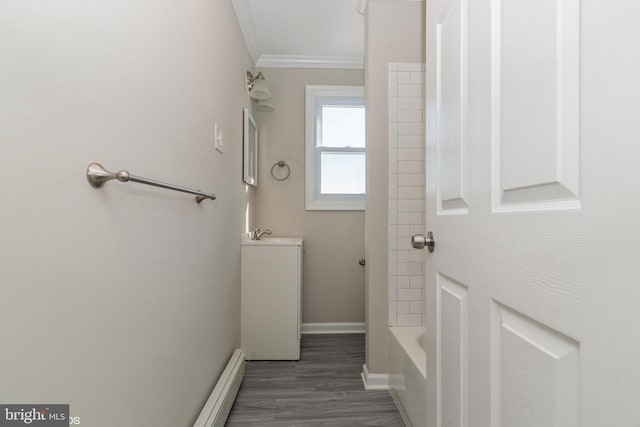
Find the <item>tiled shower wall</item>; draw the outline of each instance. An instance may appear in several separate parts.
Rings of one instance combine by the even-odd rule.
[[[425,65],[417,63],[389,63],[389,250],[389,326],[424,326],[425,256],[424,251],[413,249],[410,244],[410,235],[418,233],[425,234],[425,127],[424,119],[425,89]]]

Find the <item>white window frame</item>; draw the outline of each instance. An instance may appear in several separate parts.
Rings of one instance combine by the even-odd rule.
[[[330,86],[306,85],[306,210],[365,210],[365,194],[360,195],[342,194],[320,194],[320,158],[323,151],[334,152],[362,152],[363,148],[340,148],[318,147],[316,141],[321,131],[321,121],[322,105],[329,103],[344,105],[364,105],[364,86]],[[366,145],[364,151],[366,157]]]

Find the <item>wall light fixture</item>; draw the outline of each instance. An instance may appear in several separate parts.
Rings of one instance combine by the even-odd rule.
[[[270,98],[271,94],[269,90],[265,79],[261,71],[254,77],[250,71],[247,71],[246,75],[247,77],[247,87],[251,98],[258,101],[262,100],[266,100]]]
[[[266,112],[273,112],[275,108],[274,107],[272,102],[269,98],[268,100],[260,100],[255,103],[255,108],[257,111]]]

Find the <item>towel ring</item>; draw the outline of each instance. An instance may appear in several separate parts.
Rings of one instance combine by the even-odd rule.
[[[274,163],[271,169],[271,175],[275,180],[279,181],[283,181],[289,178],[291,172],[290,167],[283,161],[281,160],[275,163]],[[286,168],[286,174],[282,177],[278,177],[273,173],[277,165],[280,168]]]

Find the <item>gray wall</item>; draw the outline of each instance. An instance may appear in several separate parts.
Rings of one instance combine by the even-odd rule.
[[[424,22],[425,18],[424,1],[369,0],[365,23],[365,70],[367,109],[367,167],[370,172],[379,171],[379,173],[368,173],[368,193],[366,207],[367,213],[365,231],[367,264],[366,279],[366,319],[367,325],[366,362],[369,372],[376,373],[386,372],[386,342],[388,331],[388,192],[388,62],[424,62],[425,50]]]
[[[303,299],[303,323],[330,322],[364,322],[364,270],[357,261],[364,256],[364,211],[305,211],[305,85],[363,85],[363,70],[301,69],[283,69],[267,68],[262,70],[268,82],[276,111],[269,113],[256,113],[261,134],[259,153],[259,184],[256,194],[256,225],[262,228],[270,228],[277,236],[300,236],[305,239]],[[282,159],[291,167],[291,177],[283,182],[275,181],[270,174],[271,165]]]
[[[96,427],[129,426],[190,427],[235,347],[239,346],[239,242],[248,222],[246,207],[254,192],[242,184],[242,109],[250,105],[245,87],[245,70],[252,67],[229,1],[121,0],[90,2],[76,0],[40,1],[8,0],[0,3],[0,165],[4,178],[0,194],[0,403],[70,403],[72,415],[81,417],[81,425]],[[108,182],[101,190],[89,187],[84,175],[88,163],[98,161],[111,169],[130,169],[133,173],[217,193],[218,200],[197,205],[191,196],[131,183]],[[213,150],[213,121],[220,123],[226,136],[223,156]]]

